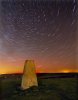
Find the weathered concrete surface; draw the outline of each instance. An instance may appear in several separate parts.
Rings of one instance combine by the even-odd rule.
[[[25,63],[24,67],[22,80],[21,87],[23,90],[27,89],[33,86],[38,86],[37,78],[36,73],[34,60],[26,60]]]

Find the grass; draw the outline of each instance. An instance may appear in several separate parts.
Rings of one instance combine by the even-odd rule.
[[[44,78],[38,77],[39,87],[37,87],[39,88],[33,87],[25,91],[21,91],[20,88],[21,78],[17,78],[15,77],[13,78],[6,78],[1,80],[1,94],[2,100],[77,100],[77,78],[74,77],[70,78],[48,78],[42,77]]]

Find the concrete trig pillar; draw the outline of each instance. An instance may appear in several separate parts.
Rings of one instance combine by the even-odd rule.
[[[38,86],[37,78],[36,73],[35,65],[34,60],[26,60],[25,63],[23,73],[22,79],[21,88],[24,90],[29,88],[33,86]]]

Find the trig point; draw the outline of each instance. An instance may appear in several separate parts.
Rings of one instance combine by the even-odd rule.
[[[37,78],[36,73],[35,67],[34,60],[26,60],[25,63],[24,67],[22,80],[21,87],[23,90],[27,89],[33,86],[38,86]]]

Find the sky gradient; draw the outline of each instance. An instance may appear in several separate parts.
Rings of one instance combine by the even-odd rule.
[[[37,72],[56,72],[65,70],[74,71],[78,71],[78,61],[77,63],[78,58],[78,54],[77,49],[78,51],[77,41],[78,43],[77,39],[78,35],[76,34],[78,33],[77,26],[77,1],[75,0],[0,0],[0,73],[14,73],[22,72],[23,70],[25,60],[29,59],[33,59],[34,60],[36,64],[36,68]]]

